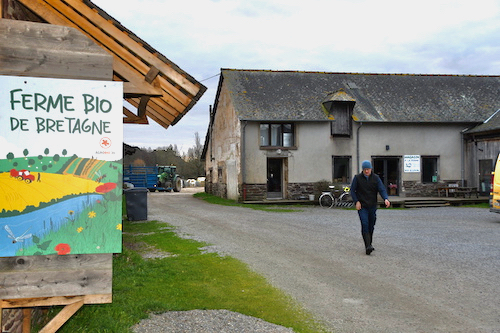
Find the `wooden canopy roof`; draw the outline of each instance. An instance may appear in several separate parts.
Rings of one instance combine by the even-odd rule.
[[[171,125],[175,125],[195,104],[206,90],[204,86],[126,28],[89,0],[16,0],[36,15],[44,22],[56,25],[72,27],[78,29],[113,56],[113,75],[115,81],[124,81],[124,99],[137,109],[136,113],[124,106],[124,123],[148,123],[148,116],[166,129]]]

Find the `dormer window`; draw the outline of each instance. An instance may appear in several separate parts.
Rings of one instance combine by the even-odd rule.
[[[348,94],[341,88],[339,91],[329,94],[323,104],[324,111],[326,112],[329,119],[333,119],[331,126],[331,136],[348,137],[352,136],[352,121],[353,111],[355,103],[355,99]]]
[[[354,103],[348,102],[332,102],[331,112],[335,120],[335,121],[331,123],[331,132],[332,136],[337,136],[350,137],[352,133],[352,119],[353,109]]]

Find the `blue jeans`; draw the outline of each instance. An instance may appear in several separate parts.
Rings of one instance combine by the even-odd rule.
[[[368,233],[373,234],[374,229],[376,222],[376,215],[377,207],[370,208],[366,208],[362,207],[358,212],[361,223],[361,230],[362,234]]]

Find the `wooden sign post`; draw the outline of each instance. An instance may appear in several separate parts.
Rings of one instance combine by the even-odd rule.
[[[0,19],[0,170],[0,324],[2,309],[65,305],[63,309],[41,332],[54,332],[84,304],[110,303],[112,299],[112,253],[121,252],[121,170],[122,148],[122,83],[113,82],[113,57],[77,30],[72,28],[39,23]]]

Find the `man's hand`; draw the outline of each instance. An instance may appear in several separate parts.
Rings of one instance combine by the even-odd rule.
[[[389,200],[387,199],[385,199],[385,202],[384,200],[386,208],[389,208],[391,204]]]
[[[356,203],[356,209],[359,210],[361,209],[361,204],[358,200]]]

